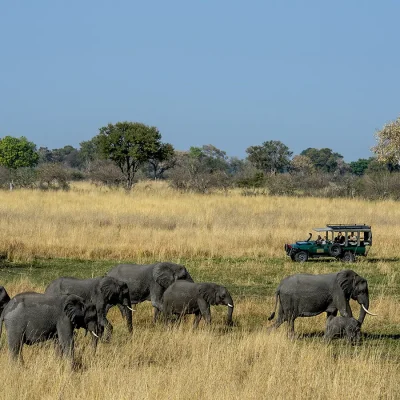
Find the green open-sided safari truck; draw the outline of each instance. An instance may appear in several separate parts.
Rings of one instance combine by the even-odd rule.
[[[293,244],[286,244],[284,246],[286,253],[293,261],[304,262],[310,258],[327,257],[332,257],[347,262],[354,262],[357,256],[366,256],[372,243],[372,234],[371,227],[364,224],[330,224],[323,228],[313,228],[314,231],[318,232],[318,236],[316,240],[311,240],[313,233],[309,233],[309,238],[304,241],[298,241]]]

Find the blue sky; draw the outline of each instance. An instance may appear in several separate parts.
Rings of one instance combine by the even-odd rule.
[[[371,1],[224,1],[81,1],[27,0],[0,3],[1,70],[0,79],[0,135],[26,136],[40,146],[55,148],[70,144],[74,146],[93,137],[101,126],[123,120],[138,121],[157,126],[166,142],[170,142],[179,150],[210,143],[224,150],[231,156],[245,157],[245,148],[270,140],[281,140],[296,154],[308,147],[329,147],[343,155],[347,161],[370,156],[376,130],[399,115],[400,67],[398,16],[400,12],[400,3]]]

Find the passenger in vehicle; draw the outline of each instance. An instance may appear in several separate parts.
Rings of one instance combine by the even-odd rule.
[[[321,245],[323,241],[321,235],[318,235],[317,240],[316,238],[316,243],[317,245]]]
[[[354,235],[354,232],[352,232],[350,236],[349,234],[348,241],[351,242],[352,244],[356,244],[357,242],[357,236]]]
[[[341,233],[343,232],[338,232],[338,236],[336,238],[335,236],[334,242],[336,243],[343,244],[345,242],[345,238],[343,234]]]

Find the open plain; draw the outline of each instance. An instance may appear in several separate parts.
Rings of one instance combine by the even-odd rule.
[[[114,308],[109,314],[116,333],[109,344],[100,344],[95,357],[88,346],[90,339],[80,332],[77,338],[77,355],[83,366],[78,372],[71,371],[67,362],[56,357],[52,344],[24,346],[25,366],[9,361],[5,331],[0,340],[0,399],[262,399],[334,399],[341,398],[364,399],[400,399],[400,313],[399,309],[400,289],[400,204],[392,201],[369,202],[356,199],[333,199],[255,196],[244,196],[238,191],[205,195],[182,193],[171,190],[165,182],[139,183],[132,192],[102,189],[85,184],[74,185],[69,192],[46,192],[23,190],[0,193],[0,282],[11,295],[28,290],[43,291],[48,283],[59,276],[92,277],[102,275],[119,262],[148,263],[160,260],[185,264],[195,281],[212,281],[227,286],[235,300],[234,327],[224,326],[225,307],[212,308],[213,322],[211,327],[201,326],[194,332],[191,316],[182,325],[166,327],[162,322],[153,325],[149,302],[138,305],[134,314],[134,335],[129,336],[120,316]],[[283,277],[299,272],[324,273],[350,268],[347,264],[325,260],[296,263],[285,257],[283,244],[306,238],[313,227],[323,226],[328,223],[367,223],[373,228],[373,246],[368,256],[349,266],[369,281],[371,311],[380,315],[365,319],[362,344],[352,347],[340,339],[328,345],[322,341],[325,316],[296,319],[297,340],[287,338],[285,325],[270,334],[266,330],[273,323],[266,320],[273,309],[275,289]],[[357,316],[360,308],[352,302],[353,311]]]

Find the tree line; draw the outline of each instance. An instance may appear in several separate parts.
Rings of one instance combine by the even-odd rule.
[[[400,162],[400,118],[387,124],[376,133],[377,145],[372,148],[376,156],[347,163],[341,154],[329,148],[307,148],[295,156],[288,146],[278,140],[271,140],[246,148],[246,158],[229,157],[226,152],[210,144],[191,148],[186,151],[177,151],[171,144],[162,142],[161,134],[157,128],[137,122],[119,122],[102,127],[92,139],[81,142],[79,148],[68,145],[58,149],[38,148],[24,137],[5,136],[0,141],[0,188],[26,187],[46,189],[68,189],[70,180],[89,180],[97,185],[123,186],[129,191],[137,181],[147,179],[167,179],[173,187],[179,190],[206,193],[215,190],[226,190],[233,187],[241,188],[244,195],[271,194],[275,195],[338,196],[360,196],[370,198],[383,197],[400,198],[399,166]]]

